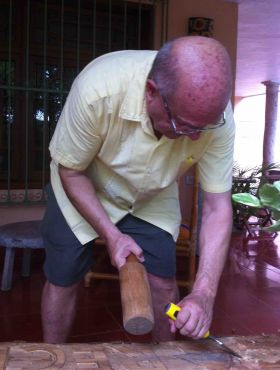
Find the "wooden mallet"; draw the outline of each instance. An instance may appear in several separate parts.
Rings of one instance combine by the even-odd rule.
[[[129,333],[135,335],[142,335],[151,331],[154,324],[154,318],[150,288],[145,267],[137,260],[136,255],[130,254],[127,259],[126,263],[119,269],[120,284],[122,308],[123,312],[123,325],[125,330]]]

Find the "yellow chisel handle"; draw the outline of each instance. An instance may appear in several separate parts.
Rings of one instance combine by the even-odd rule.
[[[170,318],[175,321],[177,317],[179,311],[181,311],[181,307],[180,307],[173,303],[170,303],[166,305],[165,310],[165,314]],[[209,337],[210,333],[208,330],[204,335],[203,338],[205,338],[205,339]]]

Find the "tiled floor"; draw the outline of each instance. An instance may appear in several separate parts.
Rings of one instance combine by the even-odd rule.
[[[214,318],[211,328],[212,335],[222,336],[278,333],[280,329],[280,317],[279,313],[280,301],[280,236],[275,239],[268,238],[260,240],[244,240],[243,235],[239,233],[233,233],[229,257],[223,273],[215,306]],[[6,292],[0,292],[0,341],[11,341],[15,340],[34,341],[38,342],[42,340],[42,335],[40,319],[40,298],[44,280],[41,270],[43,259],[42,251],[38,250],[33,253],[32,260],[32,275],[28,278],[21,278],[20,273],[21,254],[19,250],[16,257],[13,285],[12,291]],[[98,280],[91,283],[89,288],[80,287],[79,307],[74,327],[70,338],[70,342],[123,341],[151,341],[149,336],[135,337],[127,334],[122,328],[122,320],[118,281],[102,281]],[[3,251],[0,250],[0,260],[3,261]],[[2,272],[2,262],[0,268]]]

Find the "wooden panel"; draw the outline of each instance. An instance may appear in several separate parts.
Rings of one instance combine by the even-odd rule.
[[[0,343],[0,369],[11,370],[38,370],[43,369],[48,370],[65,369],[70,370],[74,369],[131,370],[145,369],[162,370],[168,369],[185,370],[208,370],[269,369],[280,369],[280,336],[273,336],[235,337],[221,338],[224,343],[242,356],[241,360],[226,353],[211,341],[207,340],[194,341],[190,340],[173,342],[140,344],[141,343],[110,343],[53,345],[38,343]]]

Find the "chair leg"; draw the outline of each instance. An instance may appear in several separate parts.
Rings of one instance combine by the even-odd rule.
[[[1,290],[3,291],[7,291],[11,289],[12,283],[12,279],[14,263],[15,249],[16,248],[6,248],[5,255],[4,266],[2,275]]]
[[[30,275],[31,256],[31,254],[32,250],[29,248],[27,248],[25,249],[24,250],[22,264],[21,272],[21,276],[24,277],[29,277]]]

